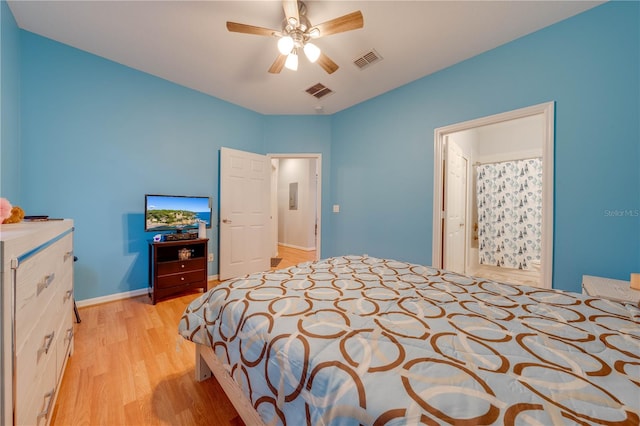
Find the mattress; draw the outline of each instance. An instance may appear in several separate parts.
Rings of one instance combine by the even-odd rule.
[[[195,343],[210,346],[266,424],[298,425],[501,424],[600,424],[635,425],[640,424],[640,308],[579,294],[499,283],[405,262],[364,256],[344,256],[301,264],[284,270],[254,274],[222,283],[193,301],[186,309],[178,325],[179,334]]]

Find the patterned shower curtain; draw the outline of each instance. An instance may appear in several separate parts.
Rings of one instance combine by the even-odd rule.
[[[542,160],[537,158],[479,165],[477,169],[477,198],[479,263],[515,269],[531,269],[533,261],[540,261],[541,233],[542,176]]]

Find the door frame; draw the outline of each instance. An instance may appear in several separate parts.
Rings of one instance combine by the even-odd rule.
[[[432,265],[438,268],[443,268],[443,233],[445,229],[443,222],[445,217],[444,210],[444,161],[445,137],[453,133],[493,124],[536,115],[542,115],[544,123],[543,150],[542,158],[543,166],[542,215],[541,268],[541,288],[553,288],[553,214],[554,162],[554,145],[555,101],[549,102],[446,126],[434,129],[434,177],[433,212]]]
[[[322,154],[318,153],[268,153],[267,156],[269,160],[274,159],[309,159],[307,160],[315,159],[317,167],[316,194],[316,213],[315,211],[316,218],[317,230],[315,242],[316,260],[321,258],[321,235],[322,223],[321,219],[322,203]],[[272,192],[275,190],[272,187]]]

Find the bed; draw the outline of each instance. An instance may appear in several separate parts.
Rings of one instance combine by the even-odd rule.
[[[201,380],[215,374],[246,424],[308,425],[493,424],[517,425],[586,424],[640,425],[640,307],[579,294],[499,283],[405,262],[364,256],[343,256],[302,264],[278,271],[254,274],[222,283],[188,304],[177,329],[184,338],[196,343],[196,377]]]

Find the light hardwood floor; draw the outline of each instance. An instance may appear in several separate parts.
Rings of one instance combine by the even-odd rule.
[[[147,295],[79,309],[82,322],[75,325],[75,351],[68,361],[51,422],[53,426],[68,425],[244,425],[215,378],[198,383],[194,377],[195,346],[177,335],[177,325],[186,306],[201,293],[193,293],[159,302],[154,307]],[[304,261],[315,259],[315,253],[280,246],[279,255],[283,259],[276,269],[288,267]],[[219,282],[211,282],[211,287]]]
[[[271,269],[281,269],[290,267],[302,262],[304,262],[312,260],[316,260],[316,251],[307,251],[294,248],[288,247],[282,245],[278,245],[278,257],[283,259],[278,265],[278,266]]]

